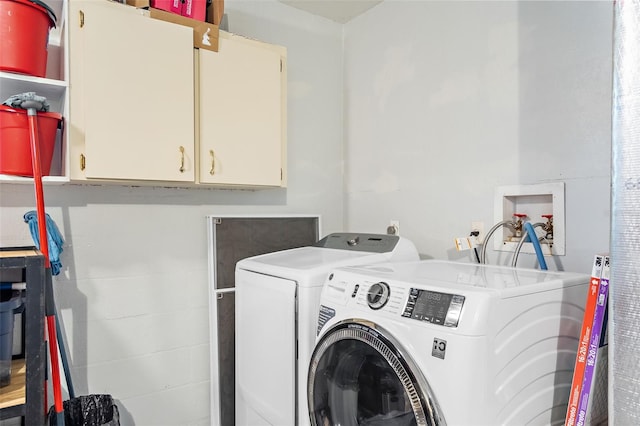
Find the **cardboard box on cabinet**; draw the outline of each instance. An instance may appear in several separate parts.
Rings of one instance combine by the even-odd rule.
[[[182,7],[182,0],[150,0],[150,6],[154,8],[174,13],[181,15]]]
[[[137,8],[148,8],[150,5],[150,0],[126,0],[126,4],[130,6],[133,6]]]
[[[150,0],[150,6],[154,8],[174,13],[183,16],[201,21],[205,21],[207,5],[207,0]]]
[[[212,2],[208,8],[207,7],[207,12],[206,21],[218,25],[220,25],[222,18],[224,14],[224,0],[212,0]]]
[[[149,8],[151,18],[162,20],[185,26],[189,26],[193,28],[194,47],[215,51],[218,52],[218,44],[219,30],[218,25],[185,17],[177,14],[153,8]]]
[[[170,4],[175,0],[163,0],[162,2],[146,0],[126,0],[127,4],[142,9],[148,9],[150,18],[157,19],[193,28],[194,47],[218,52],[218,47],[219,29],[218,25],[211,22],[205,22],[206,14],[206,0],[188,0],[189,4],[198,8],[197,16],[202,18],[202,20],[196,19],[153,7],[149,7],[151,3],[156,4],[158,3],[163,4],[170,8]],[[195,14],[195,9],[184,7],[185,13]],[[223,0],[216,0],[219,4],[223,4]]]
[[[185,0],[182,6],[181,15],[187,17],[198,20],[202,21],[206,21],[207,4],[207,0]]]
[[[224,8],[224,0],[211,0],[211,4],[207,6],[208,0],[125,0],[126,4],[138,8],[148,8],[150,7],[174,13],[186,17],[219,25]]]

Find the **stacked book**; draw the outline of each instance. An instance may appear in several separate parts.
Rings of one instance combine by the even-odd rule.
[[[610,265],[608,255],[595,255],[584,313],[570,394],[565,422],[565,426],[581,426],[592,423],[598,423],[596,417],[602,417],[599,412],[603,411],[606,418],[606,397],[603,410],[602,407],[595,408],[594,396],[596,391],[606,396],[606,389],[597,389],[597,380],[603,368],[606,374],[606,338],[607,304],[609,287]]]

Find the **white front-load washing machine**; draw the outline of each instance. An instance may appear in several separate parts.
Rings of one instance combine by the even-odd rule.
[[[236,305],[235,317],[236,325],[236,378],[236,426],[276,425],[280,426],[305,425],[309,423],[306,399],[306,382],[309,359],[315,342],[316,326],[321,289],[330,270],[339,266],[418,260],[419,256],[414,244],[407,239],[391,235],[336,233],[327,236],[313,246],[291,249],[244,259],[237,263],[235,281]]]
[[[541,425],[560,424],[564,421],[589,280],[589,275],[430,260],[414,262],[366,267],[337,268],[328,277],[321,295],[317,342],[311,358],[308,376],[308,407],[312,425],[386,425],[447,425],[452,426]]]

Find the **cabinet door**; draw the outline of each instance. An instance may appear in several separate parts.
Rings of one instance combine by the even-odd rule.
[[[199,183],[259,186],[284,186],[284,162],[286,97],[284,93],[286,81],[283,62],[286,54],[282,48],[222,32],[219,41],[219,52],[199,50],[199,101]]]
[[[193,164],[194,152],[194,87],[192,29],[144,16],[142,11],[113,2],[92,0],[71,3],[78,11],[79,24],[71,31],[71,115],[81,114],[73,119],[80,128],[72,131],[72,137],[79,132],[84,141],[83,176],[87,178],[194,182],[195,175]]]

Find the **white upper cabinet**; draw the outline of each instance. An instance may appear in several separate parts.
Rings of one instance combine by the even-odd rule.
[[[220,31],[219,52],[199,50],[198,63],[199,146],[199,182],[227,185],[266,186],[285,186],[286,108],[286,50],[282,47],[268,44]]]
[[[57,143],[49,182],[84,182],[184,186],[258,188],[286,186],[286,48],[220,31],[218,52],[194,48],[193,28],[149,17],[149,11],[106,0],[55,0],[58,26],[49,36],[47,78],[0,72],[0,94],[3,100],[14,94],[31,91],[48,98],[52,111],[63,114],[64,126]],[[30,178],[0,175],[0,181],[32,182]]]
[[[70,57],[71,67],[70,86],[71,160],[72,179],[109,179],[140,181],[194,182],[194,94],[192,36],[191,28],[149,18],[137,9],[106,1],[87,0],[71,2],[71,40]]]

